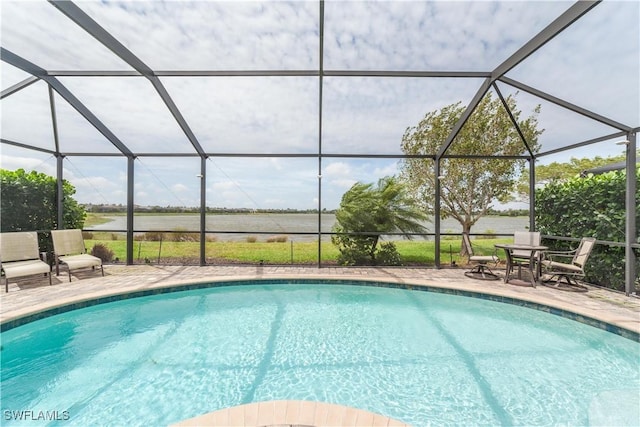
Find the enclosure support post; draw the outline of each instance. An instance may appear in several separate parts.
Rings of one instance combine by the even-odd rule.
[[[529,227],[530,231],[536,231],[535,216],[535,157],[529,158],[529,200],[530,198],[529,207]]]
[[[319,60],[318,96],[318,174],[318,202],[317,206],[318,210],[318,268],[322,268],[322,150],[323,109],[323,86],[324,64],[323,60],[324,56],[324,0],[319,0],[319,35],[318,56]]]
[[[134,219],[134,166],[135,156],[128,156],[127,159],[127,224],[126,247],[126,265],[133,265],[133,245],[134,241],[133,237]]]
[[[318,222],[317,226],[318,232],[318,249],[317,253],[318,259],[318,268],[322,268],[322,177],[321,173],[322,169],[322,158],[323,157],[319,156],[318,161],[318,217]]]
[[[440,260],[440,208],[441,204],[440,199],[441,188],[440,183],[440,158],[436,157],[434,164],[435,187],[434,220],[435,237],[434,244],[434,259],[436,268],[440,268],[441,265]]]
[[[57,195],[57,224],[56,229],[64,229],[64,198],[63,175],[63,162],[64,158],[60,153],[59,137],[57,123],[57,118],[55,104],[55,98],[52,87],[49,84],[48,91],[51,114],[53,136],[54,140],[57,174],[57,189],[56,187]]]
[[[634,292],[636,276],[636,256],[632,245],[638,243],[637,232],[635,223],[637,210],[636,189],[637,189],[636,166],[637,134],[635,132],[627,134],[626,161],[626,221],[625,232],[626,236],[625,241],[625,293],[628,296]]]
[[[63,170],[63,165],[64,157],[58,153],[56,153],[57,185],[57,229],[61,230],[64,229],[64,206],[63,201],[64,203]]]
[[[200,180],[200,266],[206,266],[206,157],[202,155],[201,160],[201,168],[200,173],[198,176]]]

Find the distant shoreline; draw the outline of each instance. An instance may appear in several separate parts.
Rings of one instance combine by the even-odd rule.
[[[310,240],[317,239],[318,233],[331,233],[335,223],[335,214],[331,213],[289,213],[267,214],[263,213],[247,214],[206,214],[206,231],[229,240],[243,240],[248,234],[295,235],[297,240]],[[200,215],[192,213],[171,214],[167,213],[155,214],[147,213],[141,214],[135,213],[134,218],[134,232],[161,231],[200,232]],[[471,233],[481,235],[511,235],[514,231],[528,229],[529,217],[484,216],[472,228]],[[86,231],[95,231],[122,232],[127,229],[126,216],[121,214],[91,214],[91,218],[84,227]],[[456,221],[450,218],[441,221],[440,233],[445,234],[461,234],[461,225]],[[436,231],[432,220],[424,224],[428,234],[433,235]],[[395,239],[401,236],[391,236]]]

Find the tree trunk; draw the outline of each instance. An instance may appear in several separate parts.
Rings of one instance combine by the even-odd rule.
[[[377,245],[379,238],[379,236],[375,236],[371,247],[370,254],[372,265],[376,265],[375,253]]]
[[[462,233],[465,234],[469,234],[471,229],[471,225],[470,222],[466,222],[461,223],[462,227]],[[462,257],[466,257],[470,256],[465,245],[461,244],[460,256]]]

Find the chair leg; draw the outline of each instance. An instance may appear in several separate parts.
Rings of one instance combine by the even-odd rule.
[[[569,274],[556,273],[551,275],[549,279],[543,281],[544,285],[551,288],[565,291],[580,292],[587,292],[588,288],[580,284],[575,280],[573,280]]]
[[[487,265],[483,264],[479,264],[471,270],[464,273],[466,277],[482,280],[496,280],[500,278],[494,273],[491,270]]]
[[[73,281],[72,280],[70,267],[68,270],[69,282]]]

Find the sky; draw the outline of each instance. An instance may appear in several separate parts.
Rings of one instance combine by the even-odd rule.
[[[475,78],[323,77],[322,82],[322,116],[319,112],[320,85],[318,76],[208,77],[159,77],[205,152],[220,154],[206,160],[206,205],[216,207],[334,209],[353,182],[372,182],[400,171],[397,158],[354,158],[350,155],[402,155],[400,145],[405,129],[416,126],[426,113],[457,102],[469,103],[483,81]],[[573,4],[565,1],[325,1],[325,20],[322,64],[323,70],[446,71],[491,71]],[[76,1],[77,5],[152,69],[162,71],[243,70],[318,70],[321,62],[319,55],[319,4],[315,1],[126,1]],[[505,76],[632,127],[640,126],[640,3],[636,1],[604,1],[513,69]],[[106,77],[61,76],[57,79],[100,119],[134,153],[195,154],[193,147],[149,81],[142,77]],[[49,71],[132,71],[131,67],[44,0],[0,1],[2,47]],[[198,206],[200,194],[200,158],[152,157],[141,155],[135,161],[135,204],[142,205]],[[0,100],[1,138],[50,150],[55,148],[47,85],[41,80]],[[76,199],[82,203],[126,204],[127,163],[125,157],[67,156],[64,161],[64,177],[76,187]],[[523,115],[528,115],[540,104],[539,127],[545,129],[540,139],[543,152],[610,134],[616,130],[499,82],[500,92],[515,95]],[[118,150],[57,93],[54,98],[60,148],[62,152],[117,154]],[[56,175],[56,159],[48,154],[0,143],[0,167],[11,170],[21,168]],[[539,162],[566,161],[571,157],[609,156],[623,153],[617,138],[577,150],[541,157]],[[3,61],[0,76],[2,91],[30,76]],[[319,149],[325,154],[344,155],[317,159]],[[304,158],[285,157],[292,154],[305,154]]]

